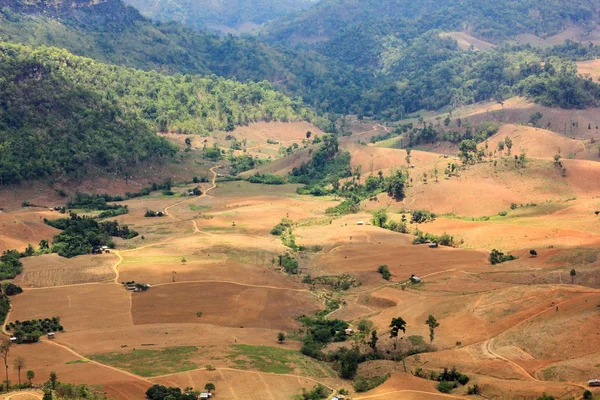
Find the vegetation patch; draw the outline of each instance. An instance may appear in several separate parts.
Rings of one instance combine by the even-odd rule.
[[[373,389],[382,384],[391,376],[387,374],[385,375],[373,377],[369,377],[357,376],[354,380],[352,384],[356,392],[366,392]]]
[[[296,351],[266,346],[255,346],[239,344],[230,345],[231,351],[226,357],[236,364],[236,368],[257,370],[263,372],[281,374],[288,374],[298,372],[304,375],[319,378],[331,377],[331,375],[327,367],[312,359],[301,354]]]
[[[52,317],[54,318],[49,318],[34,320],[19,321],[11,322],[5,327],[8,332],[11,332],[12,336],[16,337],[18,343],[36,343],[42,335],[52,332],[62,332],[64,329],[60,322],[60,317]]]
[[[198,348],[193,346],[179,346],[175,347],[169,347],[159,350],[137,349],[124,353],[117,352],[100,354],[90,356],[91,359],[117,368],[123,369],[135,374],[145,377],[150,377],[188,371],[198,368],[199,366],[190,361],[190,358],[197,354]]]

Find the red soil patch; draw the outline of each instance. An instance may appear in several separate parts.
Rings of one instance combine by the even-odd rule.
[[[230,283],[184,283],[180,284],[154,287],[148,292],[139,294],[133,297],[133,319],[135,324],[162,323],[208,323],[221,326],[243,326],[286,330],[295,328],[300,325],[293,319],[303,314],[311,314],[321,308],[308,292],[303,292],[237,285]],[[202,312],[202,317],[197,317],[196,312]]]

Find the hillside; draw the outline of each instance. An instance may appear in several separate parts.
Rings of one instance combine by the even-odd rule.
[[[215,77],[183,76],[172,76],[107,65],[88,59],[71,55],[66,51],[53,48],[34,49],[26,46],[2,44],[0,48],[0,99],[0,138],[5,149],[0,164],[0,178],[3,183],[14,183],[23,180],[74,172],[82,176],[91,165],[110,170],[126,170],[141,161],[170,157],[176,149],[154,133],[159,130],[204,134],[217,130],[231,130],[236,126],[264,120],[301,120],[311,118],[311,114],[298,103],[273,90],[268,83],[244,84]]]
[[[175,21],[197,29],[213,29],[228,33],[243,33],[271,20],[309,8],[315,0],[228,0],[211,1],[205,0],[198,1],[186,0],[160,0],[156,1],[144,0],[126,0],[126,2],[139,10],[148,17],[160,21]]]
[[[361,31],[368,36],[383,25],[389,34],[395,35],[399,34],[398,27],[405,25],[412,29],[399,35],[414,35],[414,30],[422,33],[432,29],[441,29],[447,31],[464,31],[480,39],[497,43],[528,33],[544,37],[562,32],[572,24],[583,27],[588,31],[596,30],[599,5],[591,0],[577,0],[573,1],[561,0],[548,1],[536,0],[516,1],[512,0],[488,1],[469,0],[465,1],[455,0],[428,0],[416,2],[405,0],[394,0],[383,2],[372,0],[363,1],[353,0],[323,0],[311,8],[297,15],[285,17],[268,27],[266,35],[270,40],[286,41],[317,37],[327,40],[339,35],[346,36],[358,35]],[[372,31],[365,30],[370,25]],[[396,28],[390,31],[392,24]]]

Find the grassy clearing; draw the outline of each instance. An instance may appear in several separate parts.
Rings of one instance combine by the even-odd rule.
[[[202,211],[211,209],[211,206],[201,205],[190,204],[189,206],[190,210],[195,211]]]
[[[66,362],[67,365],[76,364],[88,363],[90,361],[86,359],[76,359],[78,360],[74,360]]]
[[[180,346],[178,347],[170,347],[159,350],[138,349],[125,353],[108,353],[92,355],[90,358],[96,361],[118,368],[123,369],[140,376],[146,377],[150,377],[193,370],[199,366],[188,360],[197,353],[198,348],[193,346]]]
[[[296,189],[302,185],[293,184],[277,185],[254,184],[246,181],[235,181],[231,182],[221,182],[214,191],[214,195],[220,197],[235,197],[239,196],[243,197],[262,196],[281,196],[292,197],[297,196]]]
[[[335,373],[327,366],[299,353],[298,351],[283,349],[275,347],[243,345],[230,345],[231,350],[227,357],[234,365],[234,368],[258,370],[262,372],[281,374],[297,373],[308,376],[318,378],[323,378],[334,377]]]
[[[551,262],[564,263],[571,265],[581,265],[592,264],[596,262],[600,253],[600,249],[571,249],[565,251],[558,255],[550,259]]]

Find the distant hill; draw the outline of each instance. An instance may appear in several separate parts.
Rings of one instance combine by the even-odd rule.
[[[273,90],[267,82],[247,84],[215,77],[185,76],[166,76],[156,72],[145,72],[128,68],[107,65],[85,58],[74,56],[64,50],[53,48],[34,49],[22,45],[0,44],[0,140],[2,152],[0,159],[0,183],[14,183],[24,180],[73,173],[83,175],[92,166],[111,171],[125,171],[141,162],[167,158],[175,154],[175,148],[156,134],[156,130],[204,134],[217,130],[231,130],[236,126],[263,120],[292,120],[309,119],[312,115],[298,103]]]
[[[305,38],[318,37],[329,40],[337,35],[357,35],[361,29],[366,36],[378,32],[406,38],[433,29],[440,29],[446,31],[463,31],[483,40],[496,43],[513,38],[520,34],[532,34],[542,37],[558,34],[571,26],[578,26],[589,32],[597,28],[600,4],[593,0],[496,0],[423,0],[419,1],[403,0],[389,0],[384,2],[377,0],[322,0],[311,8],[297,15],[285,17],[271,24],[265,36],[272,40],[288,42]]]
[[[0,40],[36,46],[43,45],[64,48],[77,55],[88,57],[104,62],[146,70],[154,70],[169,74],[183,73],[188,74],[216,75],[236,79],[243,82],[267,80],[289,95],[301,97],[306,102],[325,111],[350,112],[353,105],[374,79],[368,74],[360,73],[350,66],[339,64],[314,51],[298,52],[290,49],[273,47],[254,38],[220,37],[216,35],[194,31],[177,23],[154,23],[144,17],[134,8],[126,5],[120,0],[107,0],[100,3],[89,0],[80,0],[75,8],[60,2],[29,2],[22,0],[0,0]]]
[[[138,9],[148,17],[160,21],[175,21],[197,29],[216,29],[226,33],[245,32],[250,30],[259,25],[286,15],[309,8],[315,0],[126,0],[127,3]]]

